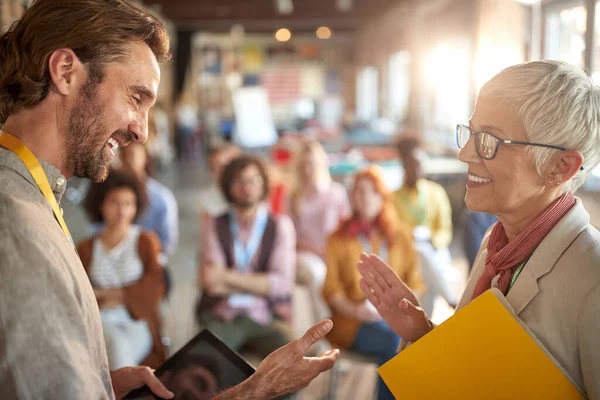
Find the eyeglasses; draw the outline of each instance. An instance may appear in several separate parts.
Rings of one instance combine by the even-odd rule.
[[[525,145],[543,147],[554,149],[562,151],[566,151],[567,149],[563,147],[552,145],[528,142],[501,139],[493,135],[486,132],[475,132],[467,126],[459,123],[456,128],[456,134],[457,144],[460,149],[464,148],[471,136],[475,136],[475,148],[478,155],[483,159],[490,160],[496,156],[500,144],[511,145]],[[582,166],[579,170],[583,170]]]
[[[264,180],[261,176],[258,175],[254,176],[245,178],[241,178],[241,177],[234,180],[233,180],[232,184],[235,186],[241,186],[250,185],[255,186],[264,184]]]

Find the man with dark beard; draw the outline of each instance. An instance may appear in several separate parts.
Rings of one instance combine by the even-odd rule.
[[[165,399],[173,396],[146,367],[126,368],[109,372],[98,308],[91,285],[76,253],[60,208],[68,177],[77,176],[100,181],[106,178],[115,149],[132,141],[144,142],[147,138],[148,111],[155,101],[160,77],[159,63],[169,58],[169,40],[165,29],[155,17],[123,0],[38,0],[0,38],[0,153],[0,399],[120,399],[132,390],[145,384],[155,393]],[[310,345],[324,336],[331,327],[329,320],[310,329],[305,336],[271,355],[247,382],[218,397],[225,399],[267,399],[288,393],[306,385],[323,370],[331,368],[337,356],[335,352],[316,359],[304,359],[303,354]]]
[[[204,326],[236,351],[249,346],[260,356],[265,357],[271,352],[290,341],[289,324],[291,317],[290,301],[295,281],[295,229],[289,217],[271,215],[265,203],[269,190],[269,181],[267,171],[261,160],[252,156],[244,155],[231,161],[222,172],[220,179],[221,190],[230,206],[227,212],[216,218],[206,217],[203,253],[200,269],[200,282],[204,290],[198,308],[198,318]]]

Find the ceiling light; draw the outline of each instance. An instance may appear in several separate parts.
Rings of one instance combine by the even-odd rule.
[[[328,39],[331,37],[332,33],[330,29],[330,28],[324,26],[317,28],[316,34],[319,39]]]
[[[352,0],[337,0],[336,2],[336,6],[339,10],[344,11],[350,11],[352,8],[353,7]]]
[[[292,0],[275,0],[275,7],[278,13],[283,14],[290,14],[292,13],[294,9]]]
[[[286,42],[290,40],[292,35],[290,31],[291,30],[285,29],[287,28],[282,28],[277,31],[275,35],[276,40],[280,41],[281,42]]]

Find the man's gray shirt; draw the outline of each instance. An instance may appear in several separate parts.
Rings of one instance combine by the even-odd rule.
[[[75,250],[64,234],[49,204],[42,194],[22,161],[11,151],[0,148],[0,399],[54,399],[69,400],[114,398],[110,377],[98,306],[88,277]],[[66,188],[66,180],[56,168],[40,161],[59,204]]]

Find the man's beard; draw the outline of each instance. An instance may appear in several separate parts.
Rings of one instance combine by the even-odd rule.
[[[105,112],[96,99],[98,83],[89,81],[81,90],[79,94],[79,99],[71,111],[66,140],[66,161],[68,166],[73,172],[75,176],[86,178],[99,182],[105,180],[109,173],[110,161],[106,156],[106,150],[108,137],[105,136],[106,124]],[[125,143],[131,141],[131,134],[126,130],[120,130],[113,133],[113,136],[120,136]]]
[[[249,209],[257,205],[258,203],[258,201],[250,200],[236,200],[234,204],[235,207],[241,209]]]

